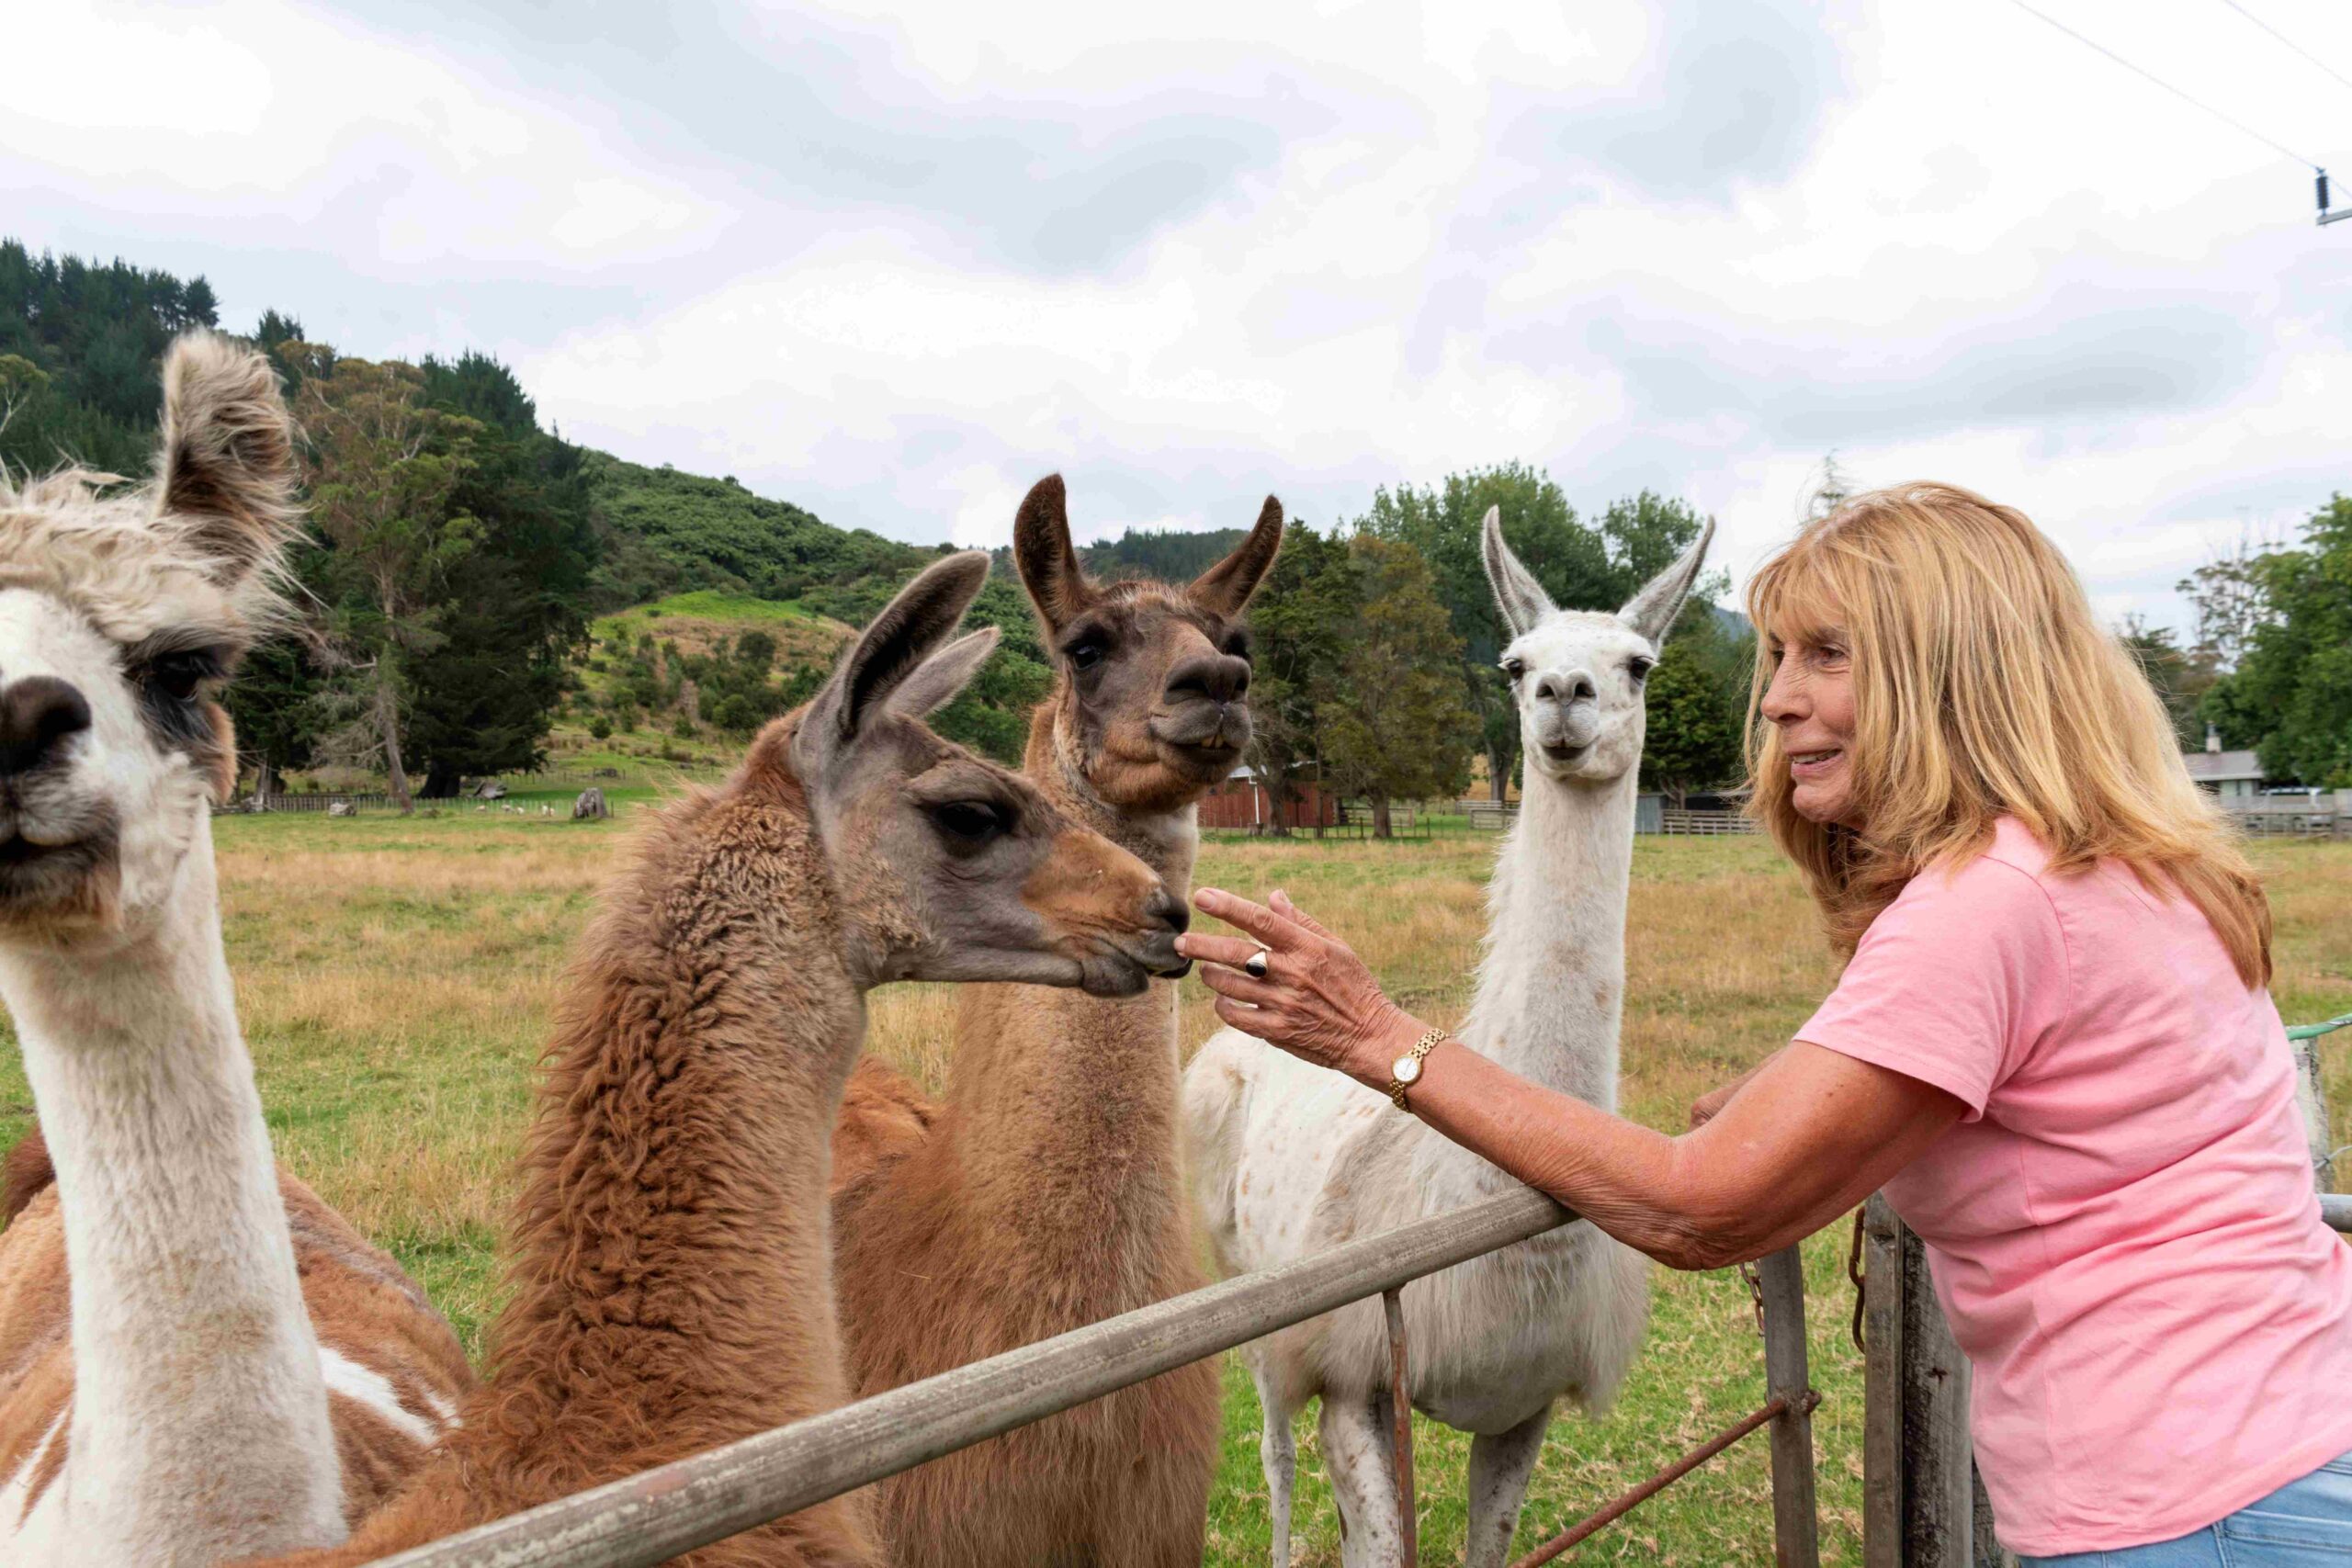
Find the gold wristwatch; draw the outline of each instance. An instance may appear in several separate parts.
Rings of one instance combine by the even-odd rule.
[[[1438,1044],[1448,1037],[1447,1032],[1433,1028],[1425,1032],[1408,1054],[1397,1058],[1392,1065],[1392,1080],[1386,1090],[1397,1109],[1410,1112],[1408,1100],[1408,1090],[1420,1080],[1423,1072],[1424,1059]]]

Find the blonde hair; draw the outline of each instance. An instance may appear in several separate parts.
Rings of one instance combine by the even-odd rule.
[[[2127,865],[2152,893],[2184,896],[2204,914],[2250,990],[2270,983],[2270,914],[2259,883],[2212,800],[2188,778],[2170,720],[2133,657],[2097,623],[2078,580],[2057,548],[2020,513],[1954,486],[1918,482],[1857,495],[1809,525],[1755,575],[1747,596],[1758,643],[1746,745],[1752,787],[1747,810],[1801,868],[1836,946],[1846,954],[1907,882],[1930,866],[1962,864],[1989,848],[1998,818],[2014,815],[2047,847],[2061,875],[2109,858]],[[1759,716],[1777,644],[1813,639],[1838,628],[1853,669],[1857,732],[1848,758],[1860,829],[1813,823],[1797,814],[1779,728]]]

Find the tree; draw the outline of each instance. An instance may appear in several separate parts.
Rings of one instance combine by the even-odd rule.
[[[1349,652],[1356,606],[1356,586],[1349,569],[1349,550],[1345,541],[1322,536],[1295,518],[1286,524],[1281,550],[1256,593],[1250,616],[1252,672],[1249,695],[1252,722],[1251,761],[1273,807],[1272,834],[1287,836],[1285,809],[1295,792],[1294,778],[1299,764],[1322,758],[1317,704],[1326,696]]]
[[[1670,795],[1677,809],[1684,808],[1690,790],[1716,785],[1737,777],[1743,765],[1743,739],[1754,655],[1753,633],[1732,638],[1702,604],[1690,617],[1688,634],[1669,638],[1647,681],[1645,694],[1645,738],[1640,770],[1642,785]]]
[[[468,355],[457,372],[424,370],[424,388],[447,413],[506,411],[496,420],[447,419],[434,434],[435,446],[462,460],[445,508],[451,516],[471,520],[472,546],[447,566],[432,588],[435,641],[411,658],[407,673],[408,743],[430,797],[454,795],[462,777],[537,767],[571,656],[585,642],[589,583],[595,561],[595,542],[579,451],[527,424],[506,423],[520,391],[502,367],[481,355]]]
[[[2182,649],[2172,628],[2149,626],[2140,615],[2128,613],[2117,631],[2119,641],[2132,654],[2172,719],[2177,740],[2182,746],[2192,749],[2201,745],[2205,720],[2202,712],[2203,701],[2217,679],[2209,655],[2202,650]]]
[[[1460,675],[1461,645],[1427,560],[1409,543],[1362,533],[1350,542],[1344,570],[1353,584],[1353,620],[1344,656],[1330,668],[1328,696],[1316,706],[1327,774],[1340,789],[1370,797],[1375,838],[1391,837],[1391,801],[1457,795],[1467,784],[1477,716],[1468,705]]]
[[[311,519],[334,550],[328,574],[340,592],[329,632],[357,680],[358,705],[339,737],[344,754],[380,756],[394,799],[404,815],[414,809],[401,748],[408,663],[442,645],[438,610],[443,581],[477,547],[481,531],[475,520],[448,505],[470,464],[469,435],[481,426],[427,406],[421,395],[423,377],[413,366],[344,358],[303,381],[300,408],[311,448]],[[280,355],[316,367],[322,356],[288,344]]]
[[[1827,516],[1856,493],[1852,480],[1837,461],[1837,453],[1833,450],[1826,454],[1805,496],[1802,515],[1806,522]]]
[[[2352,499],[2338,494],[2308,521],[2298,547],[2271,550],[2240,563],[2264,615],[2242,638],[2236,667],[2209,694],[2204,709],[2220,723],[2227,719],[2254,733],[2265,773],[2320,787],[2352,787]]]
[[[2264,564],[2275,547],[2263,543],[2250,531],[2244,531],[2228,551],[2200,567],[2177,583],[2176,589],[2189,599],[2196,615],[2194,654],[2222,675],[2234,670],[2260,627],[2271,618]]]

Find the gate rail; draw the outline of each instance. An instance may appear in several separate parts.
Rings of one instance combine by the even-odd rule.
[[[874,1483],[958,1450],[1344,1305],[1395,1291],[1408,1281],[1577,1222],[1577,1216],[1544,1195],[1522,1189],[1266,1271],[1244,1275],[376,1561],[379,1568],[643,1568]],[[1809,1413],[1817,1398],[1806,1384],[1801,1264],[1793,1247],[1765,1260],[1759,1314],[1764,1320],[1773,1442],[1776,1531],[1782,1563],[1806,1568],[1817,1562]]]

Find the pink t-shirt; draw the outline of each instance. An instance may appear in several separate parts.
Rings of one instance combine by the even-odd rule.
[[[1917,875],[1866,931],[1836,991],[1795,1037],[1943,1088],[1969,1112],[1883,1189],[1891,1204],[1925,1242],[1939,1298],[1973,1371],[1972,1433],[2004,1545],[2029,1557],[2120,1549],[2196,1531],[2352,1448],[2352,1253],[2321,1223],[2288,1042],[2267,991],[2248,992],[2203,915],[2187,898],[2154,897],[2120,865],[2054,876],[2041,844],[2015,819],[2004,819],[1990,851],[1961,868]]]

